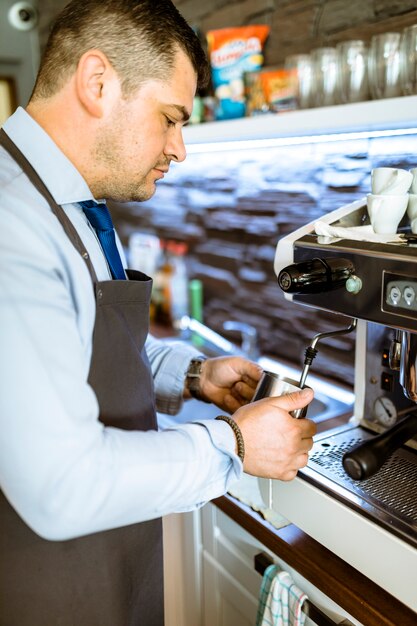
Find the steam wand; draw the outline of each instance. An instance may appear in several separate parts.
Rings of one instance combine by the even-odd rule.
[[[304,387],[309,370],[312,363],[317,354],[318,351],[315,347],[320,340],[324,338],[345,334],[352,332],[356,328],[357,324],[357,319],[353,319],[349,327],[344,329],[316,334],[313,339],[310,345],[306,348],[305,352],[305,356],[304,365],[301,376],[300,381],[299,387],[302,388]]]

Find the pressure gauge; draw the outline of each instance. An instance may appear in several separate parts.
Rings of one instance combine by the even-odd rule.
[[[397,410],[393,402],[390,398],[384,396],[380,396],[375,400],[373,408],[373,416],[382,426],[389,427],[394,425],[397,419]]]

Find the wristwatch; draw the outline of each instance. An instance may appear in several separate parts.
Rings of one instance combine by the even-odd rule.
[[[208,358],[203,356],[195,357],[190,361],[186,374],[186,387],[189,391],[191,396],[196,399],[209,403],[209,401],[203,398],[200,392],[200,378],[201,374],[202,364]]]

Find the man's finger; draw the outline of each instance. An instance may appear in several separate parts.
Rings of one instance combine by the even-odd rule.
[[[233,385],[232,390],[233,395],[238,396],[247,401],[251,400],[253,396],[255,387],[253,387],[243,382],[239,381]]]
[[[242,375],[242,381],[248,385],[252,390],[254,390],[258,384],[260,379],[251,377],[246,374]]]

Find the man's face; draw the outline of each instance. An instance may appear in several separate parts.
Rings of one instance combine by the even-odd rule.
[[[92,159],[95,164],[95,179],[92,187],[95,197],[124,201],[141,201],[149,199],[155,192],[157,180],[161,179],[167,172],[171,161],[183,161],[186,155],[182,134],[182,127],[191,114],[196,87],[196,74],[189,59],[182,51],[177,51],[173,70],[165,81],[151,80],[143,84],[135,95],[127,99],[120,99],[101,129],[93,150]]]

